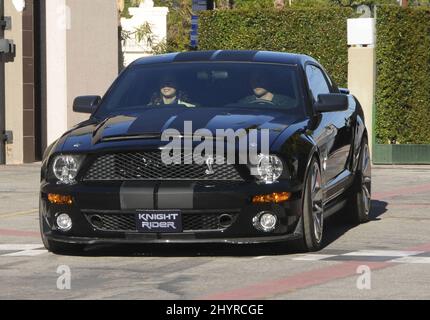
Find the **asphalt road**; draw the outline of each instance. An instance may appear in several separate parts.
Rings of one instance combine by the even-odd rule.
[[[311,255],[296,254],[284,246],[228,246],[90,247],[84,257],[58,256],[48,253],[44,250],[39,237],[37,212],[39,167],[35,165],[0,167],[0,299],[353,299],[430,299],[430,167],[374,167],[373,172],[373,205],[371,222],[355,227],[344,226],[338,219],[330,219],[327,223],[324,250]]]

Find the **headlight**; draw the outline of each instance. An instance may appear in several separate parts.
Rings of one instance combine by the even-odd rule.
[[[82,158],[81,156],[71,155],[60,155],[55,158],[52,167],[53,172],[55,177],[59,180],[58,183],[63,184],[72,184],[76,182],[75,179],[78,173]]]
[[[264,183],[269,184],[276,182],[281,176],[283,172],[284,168],[282,160],[278,156],[272,155],[266,155],[260,154],[258,158],[258,165],[252,170],[257,179]]]

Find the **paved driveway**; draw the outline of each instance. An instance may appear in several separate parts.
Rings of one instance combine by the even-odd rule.
[[[42,247],[38,232],[38,217],[37,213],[39,165],[20,166],[0,167],[0,298],[13,299],[91,299],[199,299],[203,298],[228,299],[430,299],[430,167],[376,167],[373,171],[374,181],[373,186],[374,196],[371,222],[354,228],[344,226],[336,219],[330,219],[327,224],[328,233],[323,251],[313,254],[296,254],[287,248],[279,246],[226,246],[104,247],[90,247],[84,257],[58,256],[46,252]],[[70,290],[64,276],[71,274]]]

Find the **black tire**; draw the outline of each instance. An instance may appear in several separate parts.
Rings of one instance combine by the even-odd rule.
[[[348,200],[348,203],[346,215],[348,222],[355,224],[360,224],[369,221],[369,216],[371,208],[371,168],[370,155],[367,137],[364,137],[361,145],[359,161],[351,194]]]
[[[314,158],[311,162],[309,169],[308,167],[303,194],[303,199],[302,210],[303,214],[301,220],[303,237],[296,242],[296,249],[301,252],[308,252],[317,251],[321,249],[323,238],[324,217],[323,216],[324,211],[323,206],[321,171],[317,160]],[[315,176],[316,173],[319,176]]]
[[[51,240],[47,239],[44,233],[49,227],[46,222],[42,214],[42,210],[39,208],[39,219],[40,231],[43,244],[46,249],[50,252],[60,255],[77,255],[82,254],[85,248],[85,245],[79,244],[65,243]]]

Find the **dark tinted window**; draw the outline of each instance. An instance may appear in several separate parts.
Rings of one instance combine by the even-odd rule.
[[[214,62],[212,63],[176,63],[152,65],[139,65],[133,66],[123,73],[106,96],[95,116],[102,117],[117,113],[124,113],[130,110],[134,112],[139,109],[157,106],[162,107],[171,103],[179,107],[200,108],[215,108],[228,106],[254,108],[278,108],[296,114],[304,114],[302,94],[297,75],[298,71],[296,66],[255,63],[244,63]],[[166,86],[174,88],[176,99],[165,99],[167,92],[171,94],[172,90],[163,91]]]
[[[330,88],[324,75],[321,69],[313,65],[308,65],[306,68],[306,73],[308,80],[309,86],[315,101],[319,100],[318,99],[318,95],[321,94],[325,94],[330,93]]]

